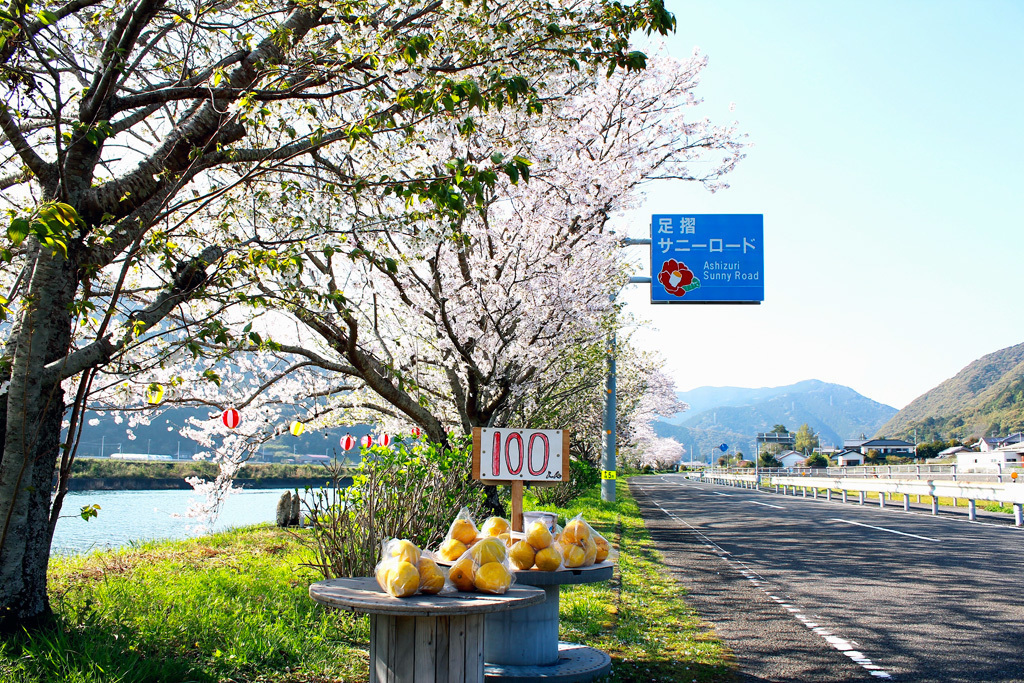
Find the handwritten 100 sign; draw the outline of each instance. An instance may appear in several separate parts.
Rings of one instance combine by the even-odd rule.
[[[568,472],[568,432],[564,430],[544,430],[493,428],[484,428],[474,432],[474,477],[483,480],[500,481],[551,482],[564,480]]]

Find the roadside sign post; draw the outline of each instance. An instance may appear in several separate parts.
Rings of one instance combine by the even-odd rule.
[[[472,478],[488,485],[510,485],[512,497],[512,529],[519,532],[523,531],[523,498],[524,484],[551,485],[570,480],[569,453],[569,431],[501,428],[473,428]]]
[[[760,304],[764,299],[764,269],[763,214],[657,214],[652,216],[650,239],[624,238],[621,246],[650,245],[651,277],[630,277],[629,284],[651,284],[651,303],[722,304]],[[605,445],[601,460],[602,480],[601,499],[608,502],[615,502],[616,454],[616,395],[615,332],[609,335],[607,354],[607,373],[604,429]],[[709,465],[713,466],[713,451]]]

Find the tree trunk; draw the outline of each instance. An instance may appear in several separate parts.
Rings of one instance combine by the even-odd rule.
[[[47,592],[46,576],[51,540],[49,520],[53,476],[58,454],[65,397],[59,383],[46,384],[44,370],[47,363],[64,358],[69,349],[71,322],[70,306],[75,292],[74,269],[61,254],[53,255],[34,242],[28,259],[32,273],[28,289],[28,303],[7,351],[6,358],[10,363],[10,384],[5,395],[0,394],[3,442],[3,450],[0,454],[0,631],[45,621],[51,615]]]

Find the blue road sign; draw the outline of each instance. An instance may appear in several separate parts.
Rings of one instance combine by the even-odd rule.
[[[718,447],[722,452],[726,452],[728,449],[728,445],[724,443],[718,446]]]
[[[651,231],[652,303],[761,303],[764,299],[764,269],[763,214],[653,214]]]

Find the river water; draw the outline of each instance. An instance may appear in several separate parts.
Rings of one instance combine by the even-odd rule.
[[[156,490],[150,491],[90,491],[68,492],[62,510],[63,518],[58,521],[52,545],[52,554],[84,553],[96,549],[114,548],[139,541],[163,539],[182,539],[196,536],[197,520],[184,517],[190,501],[197,496],[192,490]],[[275,520],[277,503],[285,489],[244,489],[228,495],[214,528],[215,531]],[[98,517],[85,521],[76,515],[84,505],[100,505]]]

